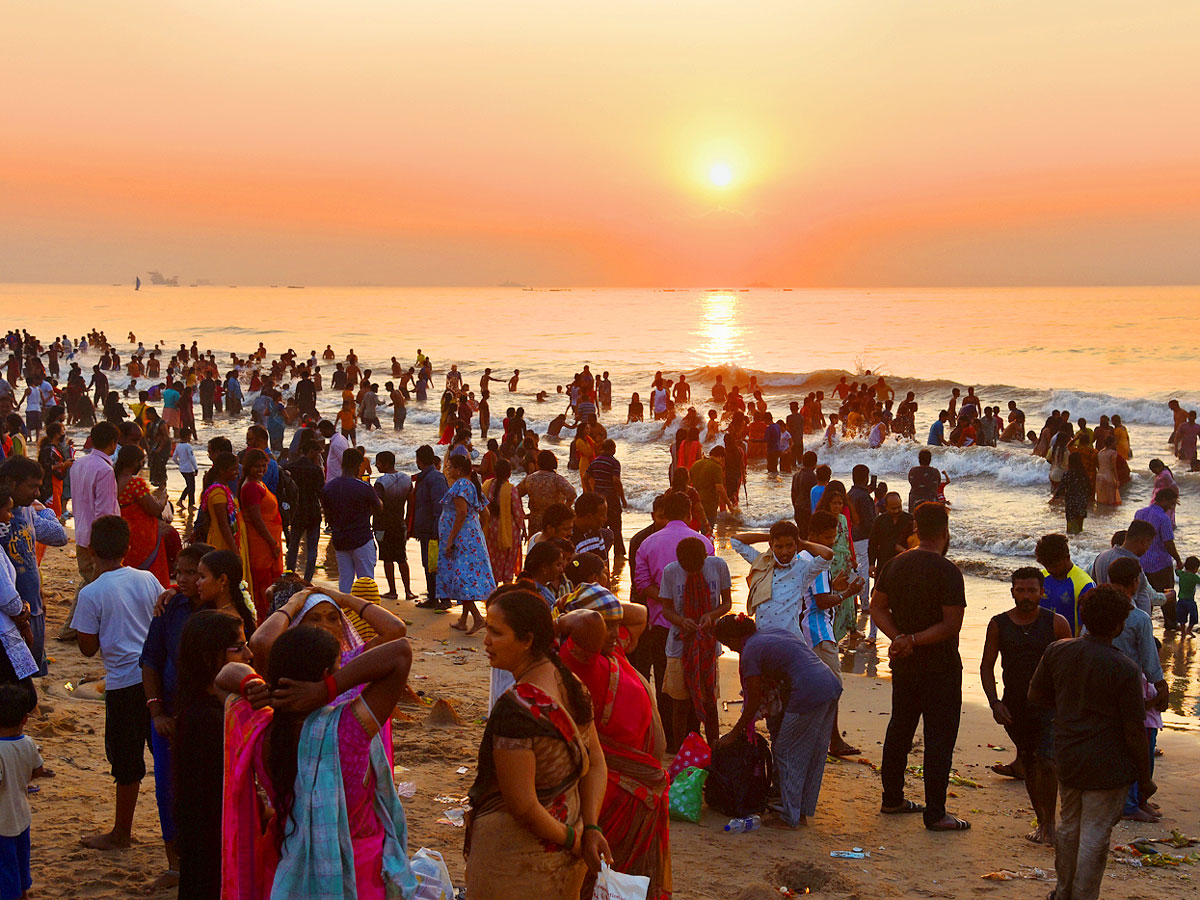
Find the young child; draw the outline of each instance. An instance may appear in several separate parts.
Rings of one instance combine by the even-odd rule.
[[[195,491],[196,476],[198,471],[198,465],[188,432],[184,430],[175,446],[172,456],[173,461],[177,464],[179,471],[185,482],[185,488],[180,497],[180,505],[186,499],[189,507],[194,507],[196,498]]]
[[[951,482],[950,477],[945,470],[941,470],[941,479],[939,483],[937,497],[937,502],[949,508],[950,504],[945,495],[945,489]]]
[[[31,812],[28,800],[28,787],[34,778],[45,777],[43,761],[33,740],[22,733],[29,714],[28,695],[19,685],[9,683],[0,685],[0,899],[5,900],[24,900],[32,883],[30,867],[31,847],[30,838]]]
[[[1184,626],[1184,636],[1192,636],[1198,620],[1198,609],[1195,595],[1197,586],[1200,585],[1200,557],[1190,556],[1185,559],[1183,568],[1178,571],[1178,589],[1176,609],[1176,622]]]
[[[666,643],[666,668],[662,692],[671,699],[673,751],[687,734],[689,713],[694,710],[703,727],[708,744],[714,747],[720,736],[717,703],[719,684],[717,668],[718,648],[711,626],[731,609],[731,578],[728,566],[722,558],[708,555],[706,545],[695,537],[682,539],[676,547],[676,560],[663,569],[659,592],[663,613],[671,624]]]

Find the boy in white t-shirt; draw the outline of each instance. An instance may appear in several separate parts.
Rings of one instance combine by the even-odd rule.
[[[180,505],[187,499],[189,508],[195,506],[195,488],[198,465],[188,433],[185,429],[181,434],[181,438],[176,444],[172,456],[173,461],[177,464],[179,471],[185,482],[185,488],[180,497]]]
[[[119,516],[107,515],[94,520],[90,543],[99,575],[80,590],[71,626],[76,630],[79,649],[88,658],[100,653],[106,669],[105,698],[105,749],[116,785],[115,821],[112,831],[83,838],[83,844],[89,848],[104,850],[128,848],[140,784],[146,773],[144,752],[148,745],[150,724],[140,665],[140,659],[156,601],[163,587],[152,573],[121,565],[130,542],[129,524]]]
[[[43,761],[33,740],[22,732],[28,717],[29,707],[27,694],[19,685],[9,683],[0,686],[0,896],[6,900],[23,900],[32,884],[30,868],[31,846],[30,838],[31,812],[28,800],[28,786],[34,778],[45,777]]]

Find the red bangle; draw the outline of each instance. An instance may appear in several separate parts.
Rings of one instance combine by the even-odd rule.
[[[251,672],[244,677],[239,684],[238,692],[240,696],[245,697],[248,683],[256,680],[261,681],[265,680],[256,672]]]
[[[328,674],[323,679],[327,689],[327,703],[332,703],[340,693],[337,687],[335,679],[333,674]]]

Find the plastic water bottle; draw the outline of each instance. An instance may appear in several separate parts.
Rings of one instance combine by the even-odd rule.
[[[758,815],[753,815],[748,817],[731,819],[723,828],[726,833],[736,834],[743,833],[759,829],[761,826],[761,817]]]

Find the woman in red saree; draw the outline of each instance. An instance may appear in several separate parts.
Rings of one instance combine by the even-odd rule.
[[[558,602],[569,611],[558,618],[557,629],[562,640],[561,658],[591,692],[597,730],[608,768],[608,786],[598,819],[612,852],[614,870],[650,878],[647,900],[670,900],[672,885],[669,842],[668,784],[660,760],[666,744],[652,689],[625,658],[647,626],[646,607],[621,603],[611,592],[597,585],[587,585]],[[590,896],[590,879],[580,896]]]
[[[145,452],[135,444],[121,448],[114,465],[121,516],[130,526],[130,543],[123,560],[124,565],[151,572],[166,589],[170,583],[169,562],[160,527],[162,514],[165,504],[153,491],[149,484],[140,474],[146,458]]]

